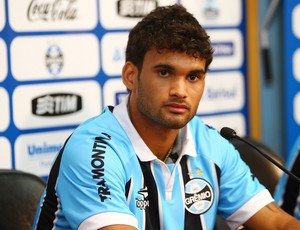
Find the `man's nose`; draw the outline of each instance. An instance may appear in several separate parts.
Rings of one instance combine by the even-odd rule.
[[[185,78],[183,77],[177,77],[173,78],[170,84],[171,84],[170,93],[171,96],[182,97],[186,97],[187,91],[187,82]]]

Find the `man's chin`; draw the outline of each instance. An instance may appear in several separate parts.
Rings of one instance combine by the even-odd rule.
[[[180,129],[184,127],[188,122],[190,120],[185,119],[183,120],[176,120],[170,121],[170,120],[166,122],[165,123],[166,128],[175,129]]]

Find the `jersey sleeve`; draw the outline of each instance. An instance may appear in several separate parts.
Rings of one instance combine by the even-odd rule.
[[[130,176],[124,167],[124,160],[119,159],[118,151],[122,151],[122,144],[117,145],[113,136],[109,132],[102,131],[96,136],[92,130],[78,130],[80,131],[75,132],[66,145],[62,157],[56,191],[60,200],[60,209],[65,217],[67,222],[71,224],[73,229],[96,229],[113,224],[122,224],[131,225],[137,228],[137,220],[130,211],[126,200],[125,191],[126,184],[130,180]]]
[[[239,152],[235,149],[233,145],[226,140],[220,137],[219,146],[222,150],[223,154],[219,163],[221,169],[220,188],[220,192],[219,211],[232,229],[235,229],[241,225],[262,208],[274,200],[273,199],[269,192],[252,173],[247,165],[240,157]]]
[[[206,158],[211,160],[220,169],[218,204],[218,212],[227,222],[232,229],[235,229],[240,226],[258,211],[266,205],[274,200],[268,191],[251,172],[249,167],[241,158],[239,153],[231,143],[222,137],[218,131],[211,127],[207,126],[199,119],[195,118],[192,122],[192,131],[196,139],[197,150]]]

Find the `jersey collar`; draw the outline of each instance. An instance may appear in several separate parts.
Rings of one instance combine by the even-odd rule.
[[[116,118],[123,128],[127,134],[130,140],[137,155],[141,161],[150,161],[158,159],[151,151],[148,147],[144,142],[134,127],[129,117],[127,106],[129,96],[127,96],[121,103],[114,108],[113,113]],[[179,159],[184,155],[196,156],[195,144],[188,124],[180,130],[182,144],[181,153],[179,153]]]

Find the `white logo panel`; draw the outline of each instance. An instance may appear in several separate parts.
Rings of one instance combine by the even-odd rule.
[[[30,134],[21,135],[16,139],[15,146],[15,165],[16,169],[24,171],[35,174],[39,176],[46,176],[49,174],[52,164],[60,149],[63,145],[68,136],[71,134],[72,130],[63,130],[65,131],[60,131]]]
[[[128,34],[127,32],[125,33],[108,33],[104,35],[101,42],[102,60],[102,66],[103,70],[106,74],[107,75],[113,75],[111,76],[121,75],[123,64],[124,66],[125,60],[125,52],[128,38]]]
[[[237,26],[241,24],[242,18],[242,5],[241,0],[220,1],[216,0],[205,1],[193,0],[181,0],[181,4],[183,4],[187,9],[190,12],[195,16],[202,26],[207,27],[222,27],[226,26],[228,27]]]
[[[239,136],[245,136],[246,134],[246,120],[245,116],[241,113],[233,113],[229,114],[216,115],[208,116],[200,116],[204,123],[215,128],[219,131],[224,127],[229,127],[235,130]]]
[[[294,99],[293,106],[294,119],[299,126],[300,124],[300,108],[299,110],[300,106],[300,92],[299,92],[295,95]]]
[[[101,102],[100,97],[101,91],[98,83],[94,81],[87,81],[83,82],[72,82],[62,83],[42,84],[18,86],[13,93],[13,116],[16,126],[20,129],[26,129],[50,127],[72,125],[76,125],[91,117],[99,114],[101,110]]]
[[[18,32],[41,31],[52,31],[85,30],[91,30],[97,25],[97,4],[96,0],[71,0],[22,0],[23,1],[15,0],[8,0],[9,17],[9,21],[12,28]]]
[[[15,38],[11,45],[11,59],[12,73],[16,79],[20,81],[31,80],[41,80],[85,77],[94,77],[99,71],[100,66],[99,43],[98,38],[92,34],[83,34],[79,35],[42,36],[20,37]]]
[[[176,0],[149,0],[145,1],[127,0],[99,0],[99,12],[100,22],[104,28],[109,29],[130,29],[147,14],[158,6],[169,5],[173,4],[177,2]]]
[[[6,17],[5,12],[5,0],[0,0],[0,31],[2,31],[6,22],[5,19],[5,15]]]
[[[292,30],[295,36],[299,39],[300,39],[300,29],[299,25],[300,17],[300,4],[296,5],[292,12]]]
[[[109,80],[104,84],[103,89],[104,106],[110,106],[108,105],[114,106],[118,104],[125,98],[128,93],[126,88],[122,81],[122,79],[118,78],[120,79],[113,79]]]
[[[223,112],[237,111],[242,109],[244,105],[245,101],[245,85],[243,76],[241,72],[224,72],[220,73],[208,73],[206,77],[206,84],[203,96],[200,102],[197,113],[204,114]]]
[[[6,131],[5,130],[8,128],[10,121],[9,102],[9,96],[6,90],[5,89],[0,87],[0,132]]]
[[[0,167],[0,168],[7,169],[11,169],[12,167],[12,154],[11,147],[10,143],[7,138],[3,137],[0,137],[1,154]]]
[[[299,66],[300,60],[300,48],[299,48],[294,52],[292,60],[293,62],[293,74],[295,78],[299,83],[300,81],[300,64]]]
[[[0,37],[0,82],[4,81],[4,80],[7,76],[8,71],[7,54],[7,50],[5,42]]]
[[[208,33],[210,36],[212,45],[215,49],[213,62],[211,64],[210,69],[214,70],[225,69],[238,69],[242,67],[244,54],[243,51],[243,40],[241,32],[239,30],[235,30],[209,30]]]

